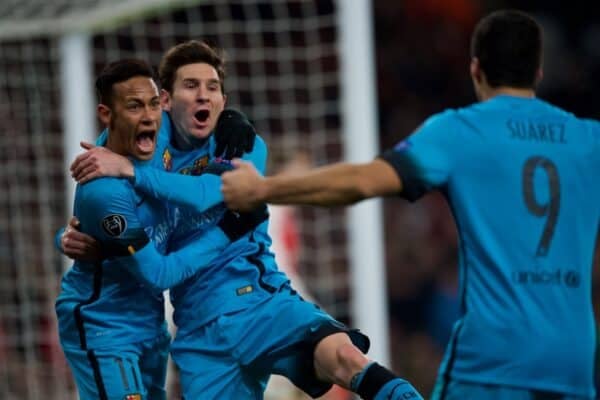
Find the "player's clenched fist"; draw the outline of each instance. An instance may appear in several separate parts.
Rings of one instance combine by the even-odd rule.
[[[262,203],[262,182],[263,178],[252,164],[238,159],[231,161],[235,168],[234,170],[226,172],[222,176],[222,184],[221,188],[225,202],[230,209],[244,211],[248,211],[253,209]]]

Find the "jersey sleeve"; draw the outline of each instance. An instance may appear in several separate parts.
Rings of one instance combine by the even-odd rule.
[[[455,154],[450,136],[452,114],[448,112],[430,117],[411,135],[383,153],[380,157],[392,166],[402,181],[402,191],[398,194],[410,201],[415,201],[431,190],[439,188],[446,184],[450,176],[453,167]]]
[[[181,283],[205,267],[211,264],[212,260],[216,259],[230,242],[221,229],[211,228],[198,239],[179,249],[166,255],[160,255],[152,242],[129,256],[116,258],[119,263],[145,284],[154,290],[161,291],[168,289]]]
[[[211,174],[204,174],[195,176],[163,171],[148,165],[135,165],[134,187],[152,197],[194,210],[195,212],[202,213],[222,202],[223,198],[220,188],[221,184],[221,179],[219,175]],[[252,162],[261,173],[265,173],[267,157],[267,150],[264,140],[257,135],[253,150],[249,153],[244,154],[243,159]]]
[[[82,230],[99,240],[104,257],[115,259],[119,265],[130,272],[146,285],[155,290],[161,291],[178,284],[194,274],[216,257],[229,242],[227,238],[221,231],[216,229],[189,247],[183,248],[177,252],[166,256],[161,255],[147,235],[135,212],[136,206],[132,188],[122,181],[115,180],[104,184],[100,190],[89,190],[78,208],[86,211],[79,216]]]
[[[56,249],[62,254],[64,254],[61,243],[61,238],[64,232],[65,232],[65,228],[66,227],[62,226],[61,227],[57,229],[54,239],[54,244]]]
[[[135,165],[135,176],[133,184],[135,188],[148,195],[163,201],[171,202],[178,205],[190,208],[201,213],[218,204],[224,200],[220,190],[221,180],[219,176],[208,174],[195,176],[163,171],[150,165]]]

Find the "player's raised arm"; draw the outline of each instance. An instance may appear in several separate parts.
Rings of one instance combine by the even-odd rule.
[[[263,202],[275,204],[299,204],[325,206],[348,205],[368,198],[398,193],[402,188],[402,182],[392,166],[387,162],[381,159],[376,159],[370,162],[362,164],[338,163],[314,169],[304,173],[291,175],[277,175],[269,177],[262,177],[250,163],[238,160],[233,161],[236,169],[230,172],[226,172],[222,177],[222,190],[227,206],[233,209],[246,210],[251,209]]]

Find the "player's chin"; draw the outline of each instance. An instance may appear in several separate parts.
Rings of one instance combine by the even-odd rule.
[[[188,131],[194,137],[198,139],[204,139],[210,136],[214,127],[215,126],[211,126],[208,125],[201,127],[194,127]]]
[[[155,143],[151,144],[153,145],[143,145],[145,146],[136,145],[136,148],[133,155],[136,159],[141,160],[148,160],[152,158],[154,154],[155,150]]]

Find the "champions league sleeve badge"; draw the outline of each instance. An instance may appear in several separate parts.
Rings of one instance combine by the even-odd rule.
[[[118,237],[127,229],[127,225],[126,220],[123,215],[116,214],[112,214],[105,217],[102,221],[102,227],[105,233],[106,233],[110,236],[114,237]]]

